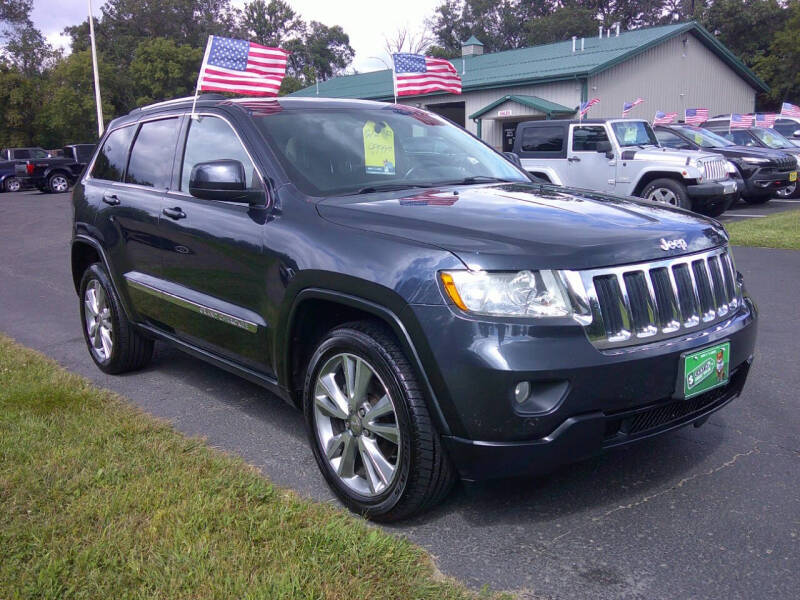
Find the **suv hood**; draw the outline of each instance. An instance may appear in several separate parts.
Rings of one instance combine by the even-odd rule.
[[[585,269],[658,259],[699,251],[721,245],[727,241],[727,234],[717,222],[683,210],[659,206],[644,200],[609,196],[588,191],[531,183],[500,184],[379,193],[361,196],[335,197],[321,201],[316,207],[323,218],[341,225],[412,240],[443,248],[455,254],[468,266],[490,270],[512,270],[530,268]],[[667,242],[679,240],[673,249],[662,250],[662,239]]]
[[[692,159],[707,158],[714,159],[719,158],[714,154],[709,152],[696,150],[682,150],[663,147],[648,146],[644,148],[627,148],[622,151],[622,158],[625,160],[639,160],[654,161],[679,165],[684,166]]]
[[[728,146],[714,149],[714,152],[728,158],[736,159],[746,157],[750,157],[755,156],[761,158],[766,158],[776,162],[782,162],[785,158],[787,153],[783,150],[759,147],[737,146]]]

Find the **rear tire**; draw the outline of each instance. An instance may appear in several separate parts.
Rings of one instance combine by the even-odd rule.
[[[455,474],[428,412],[422,389],[410,364],[391,332],[377,322],[359,321],[340,326],[328,333],[316,349],[308,366],[304,388],[304,410],[309,438],[315,458],[329,486],[349,509],[368,518],[385,522],[400,520],[437,504],[448,494],[455,480]]]
[[[47,185],[48,190],[53,193],[66,193],[69,189],[69,179],[62,173],[54,173],[48,178]]]
[[[683,184],[672,179],[662,178],[653,181],[644,188],[641,193],[641,197],[660,204],[665,204],[689,210],[693,209],[686,188]]]
[[[110,374],[117,374],[140,369],[148,364],[152,357],[154,344],[152,340],[145,338],[134,329],[123,311],[121,303],[107,274],[100,263],[94,263],[86,269],[81,279],[79,308],[84,336],[90,355],[98,367],[103,371]]]

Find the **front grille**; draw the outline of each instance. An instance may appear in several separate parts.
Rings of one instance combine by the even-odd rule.
[[[586,327],[589,338],[596,347],[605,348],[639,344],[683,334],[718,322],[736,311],[741,301],[741,294],[730,254],[726,248],[676,258],[612,268],[580,272],[588,296],[592,320]]]
[[[728,176],[726,165],[727,160],[716,159],[711,160],[707,160],[703,162],[705,179],[713,181],[717,180],[726,179]]]

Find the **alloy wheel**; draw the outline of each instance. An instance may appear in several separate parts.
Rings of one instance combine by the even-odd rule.
[[[21,187],[21,182],[16,178],[11,178],[6,181],[5,188],[6,186],[7,191],[12,192],[16,192],[20,191]]]
[[[340,353],[329,359],[318,372],[314,388],[314,429],[321,449],[334,473],[349,488],[359,494],[369,497],[379,496],[394,482],[400,463],[401,435],[394,403],[386,386],[371,365],[361,357],[347,353]]]
[[[679,202],[675,193],[671,190],[667,188],[656,188],[648,195],[647,199],[656,202],[668,204],[674,206],[679,206]]]
[[[50,186],[52,191],[58,193],[62,193],[67,191],[69,186],[67,179],[63,176],[59,175],[54,175],[50,180]]]
[[[113,328],[111,320],[111,311],[105,291],[97,280],[93,279],[88,283],[84,296],[84,309],[85,323],[91,350],[100,363],[109,359],[113,350]]]
[[[786,187],[776,191],[776,195],[781,198],[788,198],[792,196],[795,192],[797,187],[797,183],[795,182]]]

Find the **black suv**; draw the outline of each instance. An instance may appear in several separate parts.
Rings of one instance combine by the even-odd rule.
[[[0,191],[11,192],[17,192],[23,188],[25,183],[20,179],[26,175],[25,169],[25,165],[29,160],[36,159],[46,159],[51,157],[50,153],[43,149],[38,147],[23,147],[21,148],[6,148],[0,149]]]
[[[678,124],[665,126],[655,126],[654,130],[661,145],[665,147],[692,150],[704,150],[720,154],[735,165],[744,183],[743,199],[750,204],[762,204],[768,201],[773,195],[789,186],[797,185],[797,160],[794,156],[782,151],[763,147],[737,145],[732,141],[707,129],[688,125]]]
[[[236,100],[201,95],[193,115],[191,99],[145,107],[112,122],[84,176],[75,186],[71,261],[84,335],[92,359],[106,373],[120,373],[145,366],[158,339],[260,384],[304,411],[311,447],[325,479],[348,507],[372,518],[390,520],[410,515],[443,499],[458,475],[469,480],[534,473],[704,419],[741,393],[755,351],[756,311],[734,266],[726,232],[719,223],[681,209],[537,182],[493,149],[439,116],[405,105],[322,99]]]

